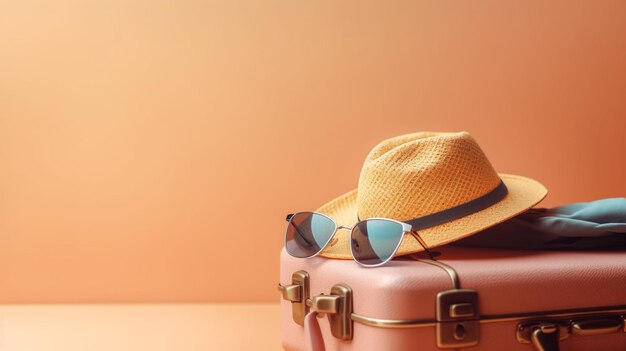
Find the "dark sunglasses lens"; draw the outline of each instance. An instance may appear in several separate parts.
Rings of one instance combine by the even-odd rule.
[[[285,247],[289,254],[295,257],[303,258],[310,257],[320,252],[328,242],[335,231],[336,227],[334,222],[327,217],[315,213],[308,212],[304,213],[296,213],[290,220],[287,227],[286,236]]]
[[[404,234],[403,228],[401,224],[393,221],[377,219],[373,219],[360,222],[353,228],[351,235],[351,243],[353,256],[356,261],[364,265],[371,266],[380,264],[391,258],[399,244]]]

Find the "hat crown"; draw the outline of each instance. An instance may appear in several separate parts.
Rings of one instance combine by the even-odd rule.
[[[475,199],[493,190],[501,181],[498,175],[477,143],[468,132],[449,133],[421,132],[395,137],[384,141],[373,148],[365,160],[359,179],[357,199],[358,214],[361,219],[376,217],[382,217],[400,220],[410,220],[457,206]]]

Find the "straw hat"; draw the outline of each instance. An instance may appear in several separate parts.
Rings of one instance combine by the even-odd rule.
[[[317,211],[334,219],[338,225],[352,226],[359,220],[376,217],[390,218],[401,221],[417,223],[418,233],[429,247],[440,246],[463,238],[506,220],[534,206],[546,196],[548,190],[536,180],[514,175],[496,173],[489,161],[474,139],[467,132],[449,133],[421,132],[396,137],[386,140],[374,147],[367,157],[362,168],[357,189],[349,192],[320,207]],[[331,258],[350,259],[349,230],[338,230],[334,239],[320,255]],[[412,235],[406,235],[396,255],[415,253],[424,249]]]

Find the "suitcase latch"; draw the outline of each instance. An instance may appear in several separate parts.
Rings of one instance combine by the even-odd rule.
[[[352,297],[352,289],[348,286],[344,284],[336,284],[331,289],[330,295],[323,294],[311,297],[306,303],[312,310],[322,314],[327,314],[332,335],[337,338],[343,340],[351,340],[353,336],[352,310],[353,306]]]
[[[445,349],[463,348],[478,345],[479,333],[478,294],[475,290],[469,289],[452,289],[440,292],[437,296],[437,324],[436,328],[437,340],[437,347]]]
[[[310,290],[309,275],[306,271],[297,271],[292,274],[292,284],[288,285],[278,285],[278,289],[282,294],[282,298],[291,302],[292,306],[292,316],[295,323],[304,326],[304,319],[309,310],[309,308],[306,303],[307,299],[309,299]]]

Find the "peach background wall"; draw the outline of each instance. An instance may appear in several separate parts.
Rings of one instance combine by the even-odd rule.
[[[54,302],[277,301],[276,284],[285,213],[313,208],[356,186],[360,165],[369,149],[382,139],[403,133],[426,130],[471,131],[498,170],[535,177],[551,189],[545,206],[626,194],[626,1],[395,1],[42,1],[0,1],[0,302]]]

